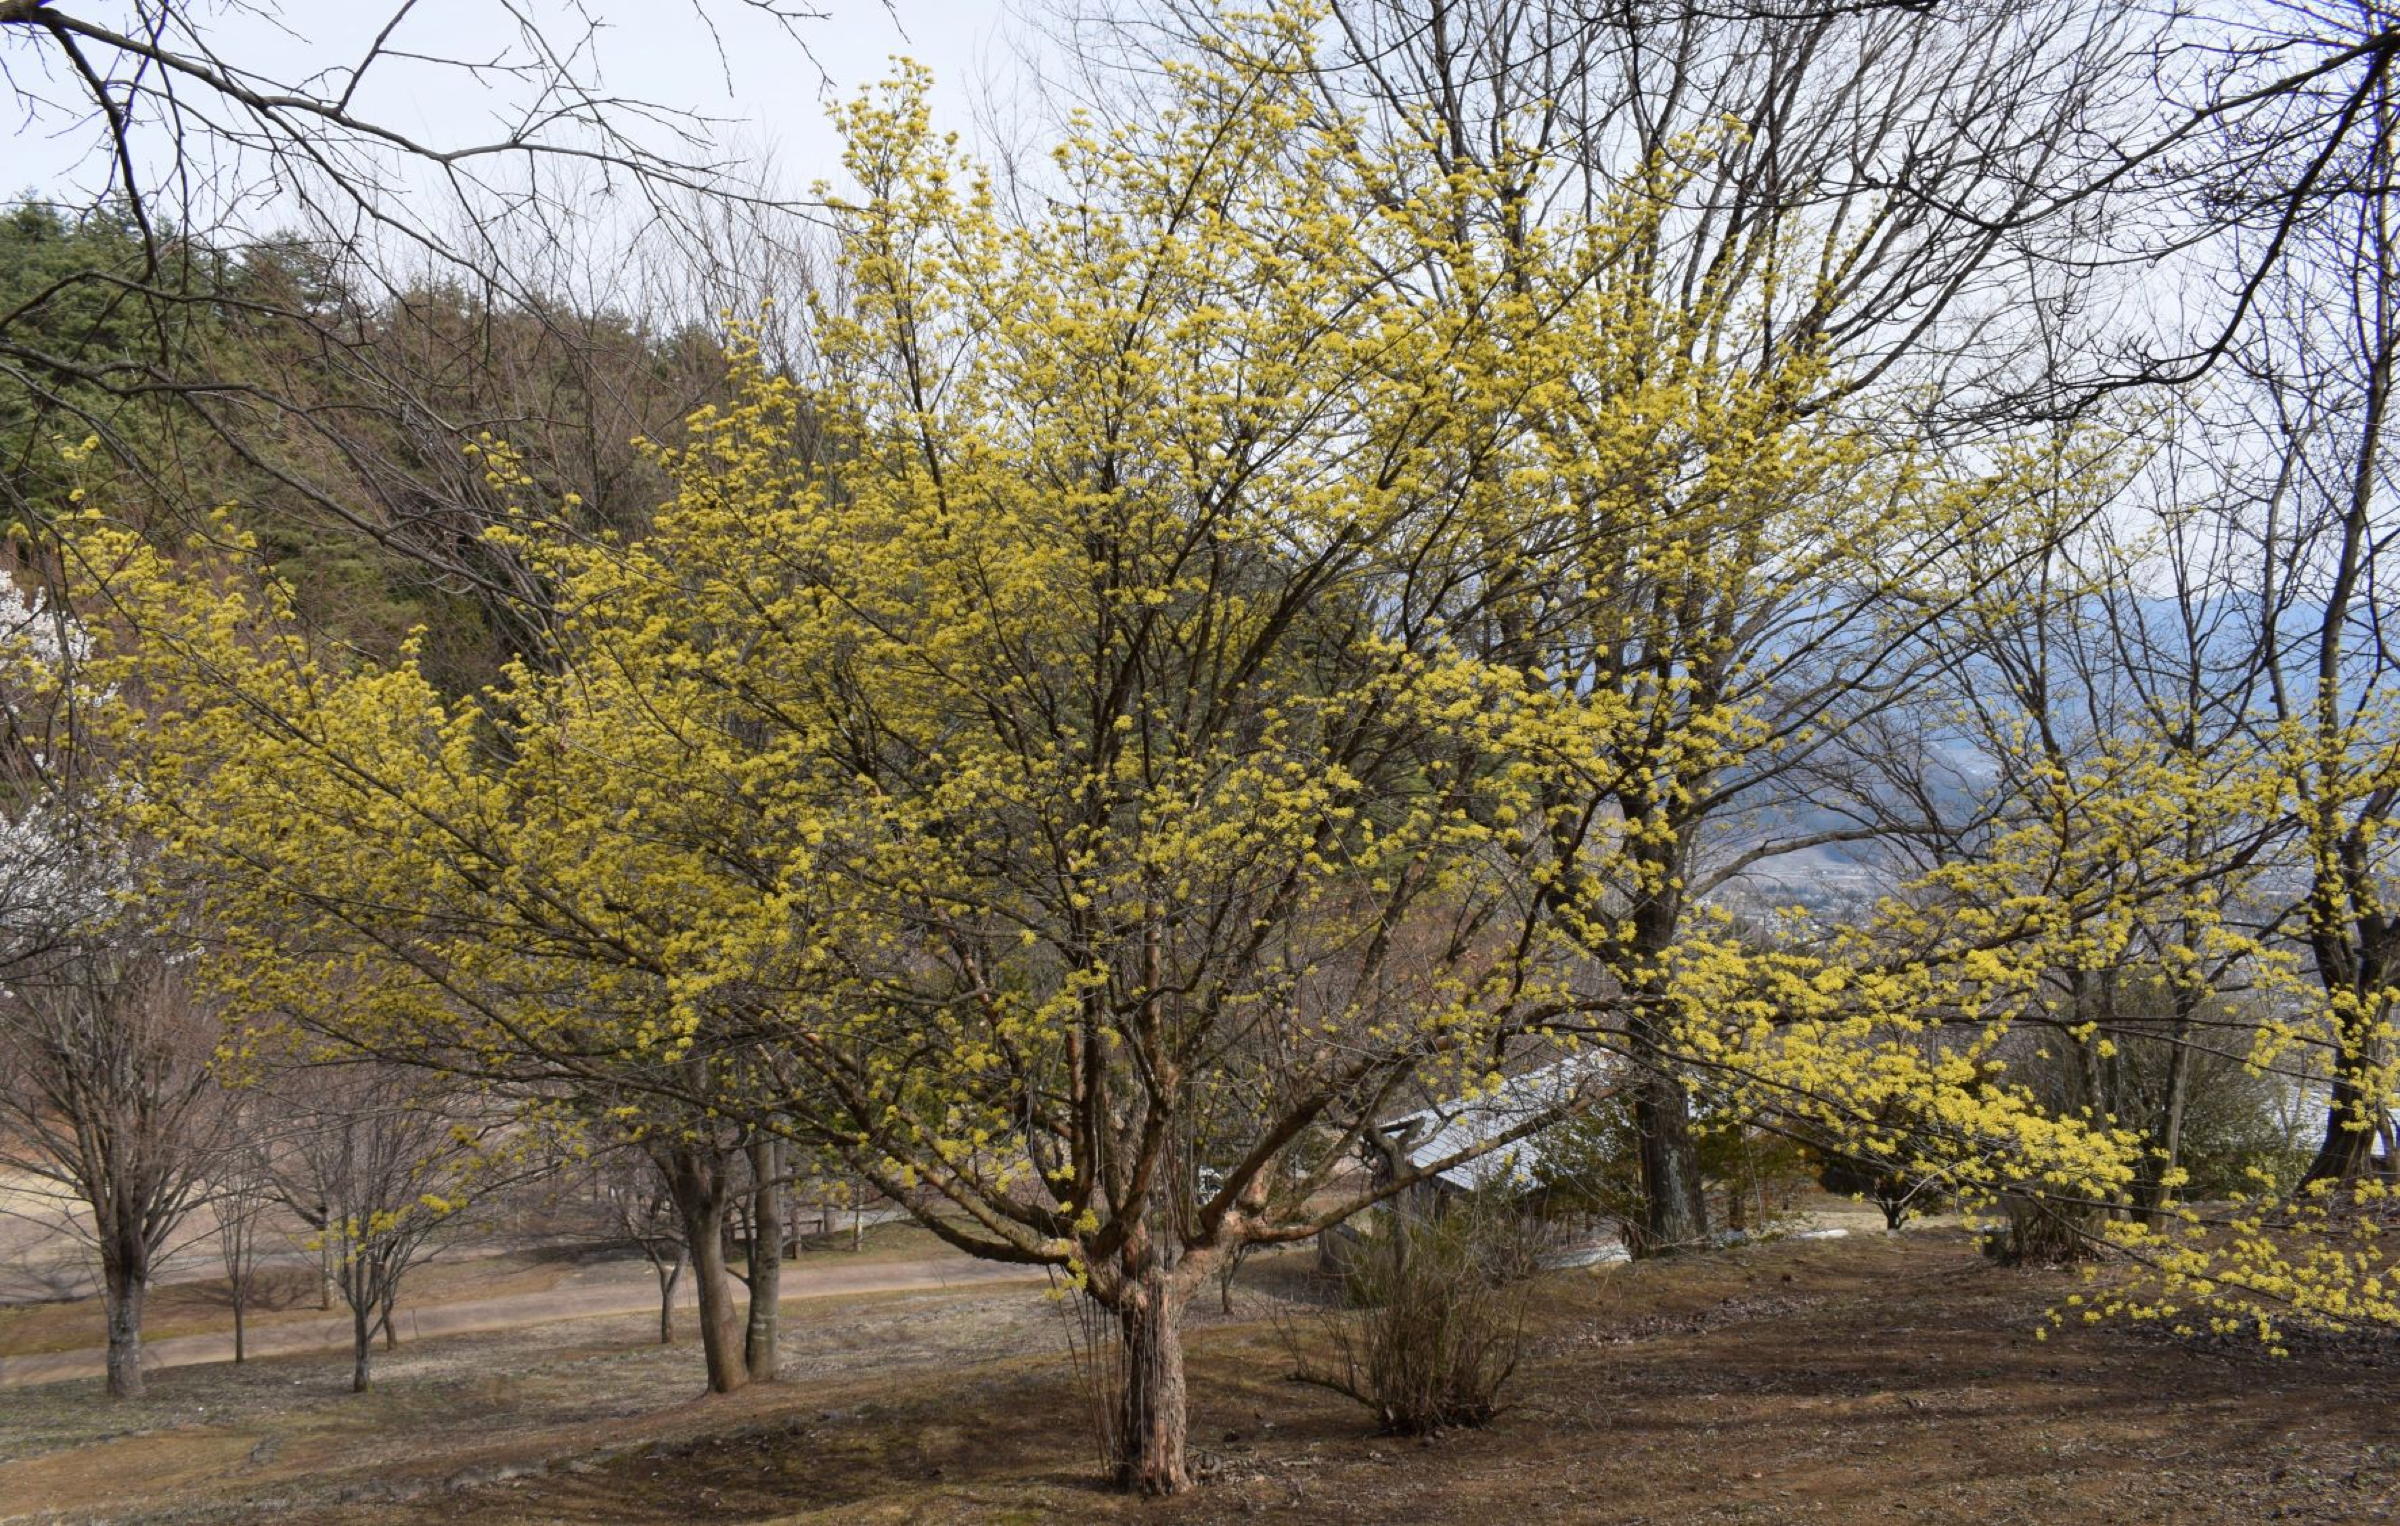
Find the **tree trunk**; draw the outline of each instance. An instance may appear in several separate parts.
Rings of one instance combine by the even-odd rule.
[[[692,1268],[696,1283],[699,1323],[709,1386],[712,1392],[729,1393],[743,1386],[749,1377],[742,1346],[742,1318],[734,1297],[722,1237],[722,1204],[709,1216],[705,1227],[693,1224]]]
[[[147,1282],[138,1270],[113,1257],[104,1272],[107,1335],[106,1378],[107,1393],[113,1398],[131,1399],[143,1396],[144,1383],[141,1365],[141,1323]]]
[[[2348,1185],[2369,1173],[2381,1106],[2362,1082],[2375,1068],[2371,1037],[2377,1025],[2354,1017],[2342,1021],[2340,1046],[2334,1058],[2335,1071],[2322,1141],[2303,1180],[2307,1185],[2327,1180]]]
[[[1254,1245],[1245,1242],[1224,1253],[1218,1276],[1221,1314],[1231,1315],[1234,1309],[1232,1294],[1236,1276]]]
[[[2167,1078],[2167,1093],[2150,1149],[2149,1178],[2138,1187],[2138,1200],[2144,1219],[2155,1226],[2163,1221],[2172,1192],[2166,1180],[2179,1167],[2182,1136],[2187,1114],[2193,1058],[2190,1030],[2199,998],[2179,983],[2175,995],[2174,1021],[2170,1033],[2171,1052]]]
[[[254,1271],[256,1205],[246,1194],[234,1200],[234,1211],[219,1213],[219,1237],[220,1259],[227,1272],[228,1297],[233,1323],[233,1360],[237,1365],[246,1361],[246,1314]]]
[[[1634,1115],[1638,1135],[1644,1219],[1642,1241],[1645,1255],[1696,1246],[1707,1240],[1708,1222],[1697,1144],[1691,1129],[1689,1096],[1680,1078],[1657,1061],[1645,1065],[1634,1087]],[[1636,1039],[1637,1064],[1646,1045]]]
[[[1155,1261],[1119,1292],[1118,1318],[1124,1351],[1123,1387],[1116,1410],[1115,1481],[1120,1488],[1145,1496],[1165,1496],[1186,1492],[1193,1484],[1186,1457],[1187,1395],[1179,1316],[1189,1280],[1173,1277]]]
[[[734,1299],[725,1250],[726,1192],[720,1158],[678,1147],[661,1164],[681,1222],[695,1280],[700,1330],[709,1389],[720,1394],[734,1391],[749,1381],[742,1345],[742,1319]]]
[[[2098,1259],[2105,1210],[2089,1204],[2052,1201],[2035,1193],[2005,1192],[2002,1201],[2008,1222],[2006,1231],[1987,1240],[1985,1250],[2005,1265],[2070,1264]]]
[[[2303,1179],[2308,1185],[2324,1181],[2348,1183],[2367,1175],[2371,1164],[2374,1131],[2371,1124],[2358,1123],[2363,1092],[2347,1083],[2338,1083],[2335,1087],[2322,1140]]]
[[[1640,1254],[1651,1254],[1702,1245],[1708,1237],[1709,1223],[1698,1143],[1692,1129],[1689,1093],[1652,1018],[1638,1014],[1629,1025],[1630,1058],[1637,1071],[1633,1097],[1643,1214]],[[1674,942],[1680,911],[1680,896],[1673,888],[1656,890],[1636,906],[1633,917],[1635,958],[1644,972],[1661,969]],[[1682,873],[1679,852],[1647,867],[1659,885],[1672,888]],[[1654,984],[1661,978],[1646,972],[1643,980]]]
[[[2343,871],[2329,863],[2330,850],[2318,849],[2317,886],[2310,903],[2312,953],[2322,987],[2335,1006],[2336,1038],[2330,1099],[2321,1143],[2303,1179],[2306,1186],[2330,1180],[2346,1187],[2370,1173],[2377,1130],[2390,1100],[2378,1090],[2382,1028],[2390,1015],[2386,1004],[2371,994],[2383,989],[2400,957],[2393,941],[2400,933],[2400,925],[2381,929],[2357,925],[2356,946],[2339,930],[2350,920],[2341,909],[2352,904],[2375,905],[2373,887],[2349,883]]]
[[[353,1305],[353,1366],[352,1389],[353,1393],[363,1393],[369,1390],[373,1327],[370,1312],[370,1301],[362,1297]]]
[[[672,1345],[675,1341],[674,1310],[674,1294],[685,1266],[686,1252],[680,1245],[671,1260],[654,1261],[654,1269],[658,1278],[660,1295],[659,1340],[662,1345]]]
[[[753,1188],[748,1263],[750,1296],[744,1348],[745,1365],[751,1381],[773,1381],[779,1367],[778,1336],[781,1254],[784,1232],[782,1201],[782,1149],[780,1141],[766,1140],[753,1144],[749,1151],[753,1174]]]

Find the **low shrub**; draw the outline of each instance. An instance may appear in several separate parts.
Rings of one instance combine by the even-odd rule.
[[[1353,1243],[1340,1274],[1343,1298],[1335,1305],[1284,1323],[1298,1378],[1345,1394],[1370,1408],[1386,1431],[1413,1436],[1484,1424],[1501,1411],[1500,1395],[1515,1373],[1523,1350],[1529,1279],[1539,1265],[1544,1233],[1508,1193],[1465,1195],[1424,1211],[1386,1210]]]

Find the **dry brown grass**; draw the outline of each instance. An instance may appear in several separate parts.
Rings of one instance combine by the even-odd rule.
[[[500,1251],[470,1241],[411,1271],[403,1288],[402,1309],[474,1299],[488,1299],[550,1292],[591,1262],[598,1251],[561,1247]],[[98,1295],[0,1306],[0,1358],[94,1348],[105,1343],[104,1301]],[[868,1226],[854,1252],[848,1231],[808,1240],[801,1256],[787,1265],[799,1275],[818,1265],[841,1267],[918,1260],[949,1252],[929,1231],[908,1222]],[[228,1285],[220,1277],[154,1287],[145,1308],[144,1337],[150,1341],[232,1330]],[[261,1294],[249,1312],[252,1330],[321,1318],[317,1273],[304,1265],[280,1264],[261,1269]]]
[[[13,1509],[109,1503],[114,1518],[465,1526],[544,1522],[1010,1523],[1047,1521],[1429,1523],[1837,1521],[2138,1522],[2368,1521],[2393,1515],[2400,1450],[2400,1348],[2378,1341],[2303,1346],[2288,1360],[2106,1327],[2036,1343],[2033,1317],[2069,1285],[2059,1274],[1992,1266],[1958,1233],[1778,1243],[1635,1269],[1563,1274],[1547,1283],[1517,1405],[1488,1429],[1416,1444],[1378,1436],[1356,1405],[1283,1379],[1288,1363],[1261,1305],[1284,1269],[1266,1265],[1245,1318],[1202,1318],[1192,1335],[1195,1439],[1212,1482],[1188,1498],[1147,1507],[1098,1492],[1076,1420],[1082,1404],[1057,1343],[1056,1313],[1032,1292],[894,1300],[800,1310],[791,1324],[793,1383],[697,1401],[697,1357],[609,1344],[629,1333],[572,1326],[426,1345],[421,1373],[393,1364],[372,1409],[314,1392],[111,1439],[54,1428],[46,1457],[0,1467],[0,1499]]]

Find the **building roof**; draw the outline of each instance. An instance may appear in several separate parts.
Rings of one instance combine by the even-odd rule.
[[[1522,1127],[1540,1115],[1556,1111],[1597,1090],[1613,1063],[1608,1055],[1585,1051],[1506,1079],[1484,1094],[1423,1108],[1379,1125],[1383,1135],[1401,1145],[1407,1165],[1419,1168],[1470,1149]],[[1521,1189],[1534,1186],[1539,1131],[1435,1173],[1432,1180],[1463,1192],[1502,1182]]]

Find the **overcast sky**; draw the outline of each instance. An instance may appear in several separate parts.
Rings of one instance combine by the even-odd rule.
[[[893,54],[910,56],[936,71],[944,123],[973,135],[972,111],[980,81],[1014,79],[1020,53],[1042,51],[1037,31],[997,0],[814,0],[830,17],[794,24],[806,53],[774,22],[740,1],[586,0],[603,25],[592,44],[600,76],[613,94],[723,118],[726,145],[748,156],[771,151],[781,180],[794,190],[839,170],[825,106],[888,72]],[[356,65],[398,0],[286,0],[266,5],[274,20],[215,0],[198,0],[192,9],[217,56],[283,85]],[[102,137],[66,82],[33,73],[48,61],[20,44],[2,60],[21,89],[0,167],[0,191],[80,201],[106,174]],[[447,147],[496,135],[511,102],[510,91],[483,86],[454,69],[435,69],[395,57],[376,64],[358,95],[362,115]],[[393,53],[487,57],[508,43],[513,32],[497,0],[418,0],[388,44]],[[581,33],[565,0],[531,0],[554,44],[574,41]],[[131,8],[118,0],[61,0],[61,7],[103,25],[121,25]]]

